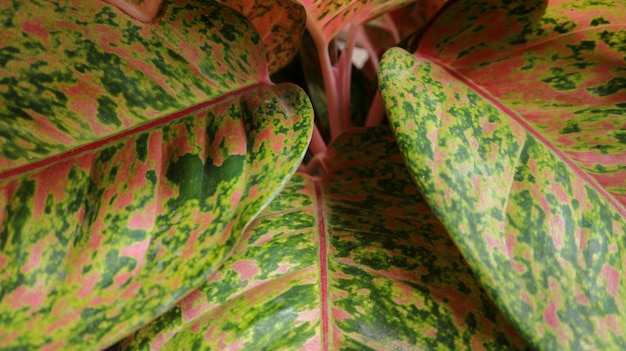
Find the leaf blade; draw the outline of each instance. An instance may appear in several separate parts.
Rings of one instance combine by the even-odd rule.
[[[388,51],[381,65],[381,88],[393,127],[414,178],[472,266],[494,297],[497,303],[513,321],[531,344],[548,349],[597,347],[602,348],[618,348],[626,342],[616,328],[623,317],[621,299],[624,293],[623,282],[615,274],[623,265],[621,258],[623,245],[613,233],[625,232],[626,225],[620,206],[604,195],[579,170],[518,121],[518,116],[507,105],[503,110],[494,98],[482,94],[428,57],[416,57],[398,49]]]
[[[151,131],[123,139],[116,143],[32,173],[2,181],[2,198],[6,204],[2,228],[2,304],[0,318],[7,326],[3,328],[3,343],[38,348],[45,345],[67,349],[106,346],[160,314],[191,290],[219,265],[250,221],[271,199],[297,166],[305,151],[311,131],[312,110],[305,94],[295,86],[262,87],[224,101]]]
[[[171,4],[159,24],[146,24],[134,21],[117,9],[102,2],[75,2],[62,5],[29,2],[10,5],[7,15],[11,20],[3,22],[7,43],[3,50],[1,119],[2,136],[0,170],[5,171],[57,155],[170,115],[190,106],[194,106],[248,86],[269,81],[261,48],[256,44],[260,39],[250,24],[233,11],[213,3],[196,2]],[[232,24],[227,33],[215,25],[220,19]],[[238,41],[238,45],[227,45],[229,40]],[[23,38],[22,29],[28,35]]]
[[[364,349],[415,348],[467,348],[483,346],[488,349],[523,348],[525,344],[508,325],[476,282],[441,225],[421,200],[387,129],[357,129],[339,138],[330,148],[326,177],[317,180],[297,173],[277,198],[249,229],[234,254],[213,277],[160,320],[134,335],[126,344],[127,349],[150,347],[166,349],[194,348],[273,349]],[[322,231],[326,234],[326,251],[324,245]]]
[[[269,0],[259,0],[246,2],[231,0],[218,0],[222,3],[238,11],[246,16],[253,24],[261,37],[264,44],[269,73],[272,74],[284,67],[291,61],[298,51],[298,45],[306,24],[306,12],[303,6],[296,1],[290,0],[271,1]]]

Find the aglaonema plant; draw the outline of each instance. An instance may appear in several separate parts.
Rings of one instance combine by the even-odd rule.
[[[450,1],[429,21],[441,1],[251,1],[74,0],[62,2],[9,2],[3,10],[0,75],[0,349],[82,350],[107,348],[165,350],[393,350],[624,349],[625,338],[619,328],[625,323],[623,266],[626,178],[626,96],[623,92],[624,6],[618,3],[533,1]],[[302,63],[304,80],[293,80],[309,92],[288,83],[274,84],[269,75]],[[356,50],[367,53],[364,66],[353,64]],[[307,145],[312,157],[302,162]]]

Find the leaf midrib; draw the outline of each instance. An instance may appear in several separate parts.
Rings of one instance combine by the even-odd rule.
[[[177,112],[156,119],[114,135],[95,141],[80,146],[49,157],[32,162],[21,166],[6,170],[0,172],[0,180],[15,177],[56,163],[67,159],[74,158],[78,156],[97,149],[103,146],[130,136],[141,133],[166,124],[187,116],[198,110],[217,104],[260,87],[271,85],[271,83],[264,82],[260,82],[242,88],[223,95],[215,99],[199,103],[195,105]]]
[[[586,172],[576,163],[557,147],[528,123],[523,116],[511,109],[481,86],[475,83],[468,77],[460,73],[434,57],[416,52],[415,55],[427,60],[467,86],[483,98],[487,100],[517,123],[529,134],[536,138],[541,143],[553,152],[589,185],[606,199],[622,216],[626,218],[626,208],[620,203],[603,187],[590,175]]]

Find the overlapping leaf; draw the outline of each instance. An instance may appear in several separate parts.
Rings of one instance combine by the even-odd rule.
[[[381,65],[381,88],[394,130],[412,173],[429,202],[498,303],[530,342],[544,349],[624,349],[626,340],[620,326],[626,324],[626,282],[623,278],[626,224],[624,193],[626,186],[626,144],[620,142],[626,123],[626,95],[619,84],[624,78],[624,47],[619,40],[626,32],[621,13],[625,10],[622,3],[543,1],[484,1],[468,3],[459,1],[452,4],[426,32],[414,56],[398,49],[388,52]]]
[[[259,38],[245,18],[225,7],[211,3],[170,3],[162,21],[170,26],[141,24],[102,2],[76,2],[10,3],[2,23],[10,40],[3,42],[0,118],[2,136],[0,202],[0,349],[93,349],[109,345],[159,315],[203,281],[218,266],[239,239],[245,226],[272,198],[300,162],[311,134],[312,110],[306,95],[294,85],[269,85]]]
[[[268,65],[269,72],[273,73],[285,66],[291,61],[297,52],[299,43],[306,24],[306,12],[303,6],[294,0],[256,0],[252,1],[230,0],[218,0],[222,3],[229,6],[245,15],[253,24],[261,37],[264,44]]]
[[[325,165],[326,175],[319,179],[296,174],[278,197],[247,231],[230,258],[206,283],[145,329],[141,330],[125,343],[125,349],[199,350],[206,349],[250,350],[439,349],[521,349],[525,345],[498,311],[478,283],[443,227],[421,198],[407,171],[389,130],[385,128],[359,129],[343,135],[332,144]]]
[[[447,0],[420,0],[403,7],[390,12],[389,14],[397,28],[400,38],[405,38],[416,31],[420,29],[442,8],[446,1]]]
[[[165,4],[163,0],[103,0],[119,8],[131,16],[143,22],[149,22],[154,21]]]
[[[360,1],[338,0],[299,0],[305,7],[307,11],[307,28],[313,36],[316,42],[320,47],[325,46],[344,28],[349,24],[358,25],[362,24],[384,13],[416,0],[374,0]]]

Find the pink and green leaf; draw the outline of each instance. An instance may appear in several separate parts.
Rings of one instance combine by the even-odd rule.
[[[126,13],[136,19],[143,22],[150,22],[155,20],[161,10],[163,12],[164,0],[103,0],[119,8]]]
[[[410,170],[424,195],[497,303],[530,343],[542,349],[624,349],[626,340],[620,326],[626,324],[626,281],[620,274],[625,268],[625,246],[622,237],[626,231],[625,191],[626,187],[626,144],[619,141],[626,127],[626,93],[619,84],[624,78],[624,47],[618,40],[626,31],[621,13],[626,9],[621,3],[516,1],[506,3],[494,1],[467,2],[457,1],[449,4],[423,36],[414,56],[400,49],[389,50],[381,63],[380,84],[393,129]]]
[[[337,139],[330,147],[324,163],[325,174],[321,179],[296,174],[281,193],[247,230],[229,258],[205,283],[164,315],[123,343],[124,349],[198,350],[207,349],[256,350],[264,349],[297,350],[477,349],[494,350],[525,348],[525,343],[489,299],[443,227],[420,196],[388,129],[380,127],[354,130]]]
[[[55,2],[14,2],[7,10],[9,20],[2,22],[3,37],[0,72],[0,84],[5,87],[0,92],[0,172],[11,172],[14,168],[40,162],[93,142],[140,127],[189,107],[215,99],[237,90],[269,80],[260,39],[251,24],[232,10],[209,2],[180,2],[168,4],[164,18],[157,24],[145,24],[134,20],[116,8],[101,1],[76,1],[61,5]]]
[[[305,7],[307,11],[307,28],[311,33],[315,39],[316,43],[327,45],[339,32],[350,24],[356,26],[363,24],[389,11],[407,4],[416,0],[369,0],[361,1],[339,0],[299,0]]]
[[[252,1],[230,0],[217,0],[220,2],[238,11],[246,16],[254,26],[261,37],[263,42],[267,60],[269,72],[274,73],[289,63],[293,58],[297,52],[299,43],[306,24],[306,12],[303,6],[294,0],[256,0]]]
[[[241,94],[209,107],[190,112],[175,121],[135,134],[37,170],[0,181],[3,211],[0,235],[0,285],[2,289],[0,316],[2,323],[0,345],[39,348],[85,349],[108,345],[157,316],[201,283],[221,262],[239,239],[245,226],[272,197],[298,165],[306,148],[311,129],[311,109],[304,93],[293,86],[267,86]]]
[[[159,25],[139,23],[108,4],[76,1],[65,3],[12,3],[12,20],[3,22],[3,31],[10,39],[3,48],[0,109],[2,129],[0,192],[0,349],[95,349],[108,346],[158,316],[199,285],[219,266],[254,217],[266,206],[297,167],[304,154],[312,128],[312,106],[303,91],[292,85],[270,85],[258,36],[244,17],[221,5],[188,1],[168,4]]]

